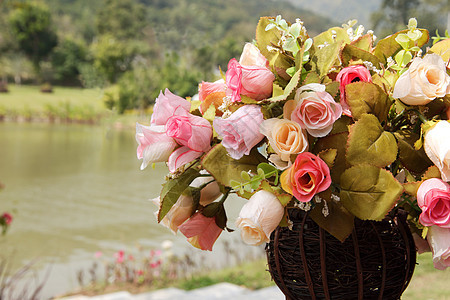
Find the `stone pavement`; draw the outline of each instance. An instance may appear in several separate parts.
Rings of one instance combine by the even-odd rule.
[[[175,300],[227,300],[231,299],[236,300],[284,300],[285,298],[281,291],[275,286],[252,291],[244,287],[225,282],[210,286],[189,291],[185,291],[177,288],[168,288],[141,294],[133,295],[127,292],[119,292],[92,297],[82,296],[73,296],[60,299],[61,300]]]

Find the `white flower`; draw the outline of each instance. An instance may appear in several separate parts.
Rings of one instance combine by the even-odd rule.
[[[427,155],[433,163],[437,166],[441,173],[441,176],[444,181],[450,181],[450,139],[448,138],[450,135],[450,123],[445,120],[441,120],[425,134],[424,143],[424,149]]]
[[[259,245],[269,241],[270,235],[279,224],[284,214],[284,208],[274,194],[264,190],[260,190],[254,194],[242,208],[240,212],[239,217],[236,222],[236,226],[241,230],[241,237],[244,242],[250,245]]]

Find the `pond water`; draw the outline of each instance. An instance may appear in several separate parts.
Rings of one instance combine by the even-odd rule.
[[[88,268],[94,259],[94,253],[98,251],[111,254],[119,250],[131,251],[139,246],[158,249],[164,240],[172,240],[177,249],[185,249],[189,247],[182,235],[176,236],[156,223],[153,213],[157,207],[147,200],[158,196],[167,170],[163,164],[158,164],[154,170],[150,167],[143,171],[139,170],[140,162],[136,157],[136,144],[133,130],[114,130],[99,126],[53,124],[30,124],[0,123],[0,180],[6,187],[0,194],[0,213],[4,211],[12,212],[14,221],[7,235],[0,238],[0,257],[8,256],[14,268],[20,267],[38,258],[37,266],[40,275],[49,273],[43,293],[45,299],[77,288],[76,272]],[[232,205],[229,217],[237,214],[242,205]],[[219,240],[229,238],[225,232]],[[235,239],[239,233],[233,233]]]

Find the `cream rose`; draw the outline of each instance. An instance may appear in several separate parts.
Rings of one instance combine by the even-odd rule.
[[[441,120],[425,134],[424,143],[424,149],[427,155],[430,159],[439,169],[441,173],[441,176],[444,181],[450,181],[450,139],[448,138],[450,135],[450,122],[443,120]]]
[[[414,58],[408,70],[402,74],[395,84],[394,88],[393,97],[401,99],[405,104],[412,105],[425,105],[433,100],[437,97],[442,97],[449,93],[450,93],[450,77],[446,72],[446,68],[445,63],[439,55],[435,54],[427,54],[422,58],[418,57]]]
[[[290,161],[291,154],[297,154],[308,150],[308,142],[306,134],[302,129],[298,123],[285,119],[271,118],[271,119],[264,120],[260,126],[260,132],[266,136],[271,146],[282,161]]]
[[[259,245],[269,241],[270,234],[279,224],[284,214],[284,208],[274,194],[264,190],[260,190],[254,194],[242,208],[235,225],[241,230],[241,237],[244,242],[250,245]]]
[[[194,206],[193,197],[188,195],[181,195],[176,202],[169,211],[164,217],[161,221],[162,225],[170,229],[174,233],[176,234],[180,225],[190,218],[194,210]],[[152,200],[156,206],[160,207],[160,196]],[[155,212],[156,217],[158,214],[158,212]]]
[[[442,228],[435,225],[430,227],[427,235],[427,239],[432,250],[433,254],[433,262],[436,269],[443,270],[450,267],[450,229],[446,228]]]

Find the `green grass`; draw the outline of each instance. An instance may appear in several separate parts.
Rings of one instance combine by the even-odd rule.
[[[104,111],[105,109],[102,100],[103,92],[99,89],[87,89],[68,87],[53,87],[53,93],[41,93],[38,86],[20,85],[22,86],[8,85],[9,93],[0,93],[0,105],[9,109],[20,111],[26,108],[35,111],[44,110],[47,105],[52,105],[56,106],[62,103],[68,103],[74,106],[81,106],[90,105],[97,111]]]

